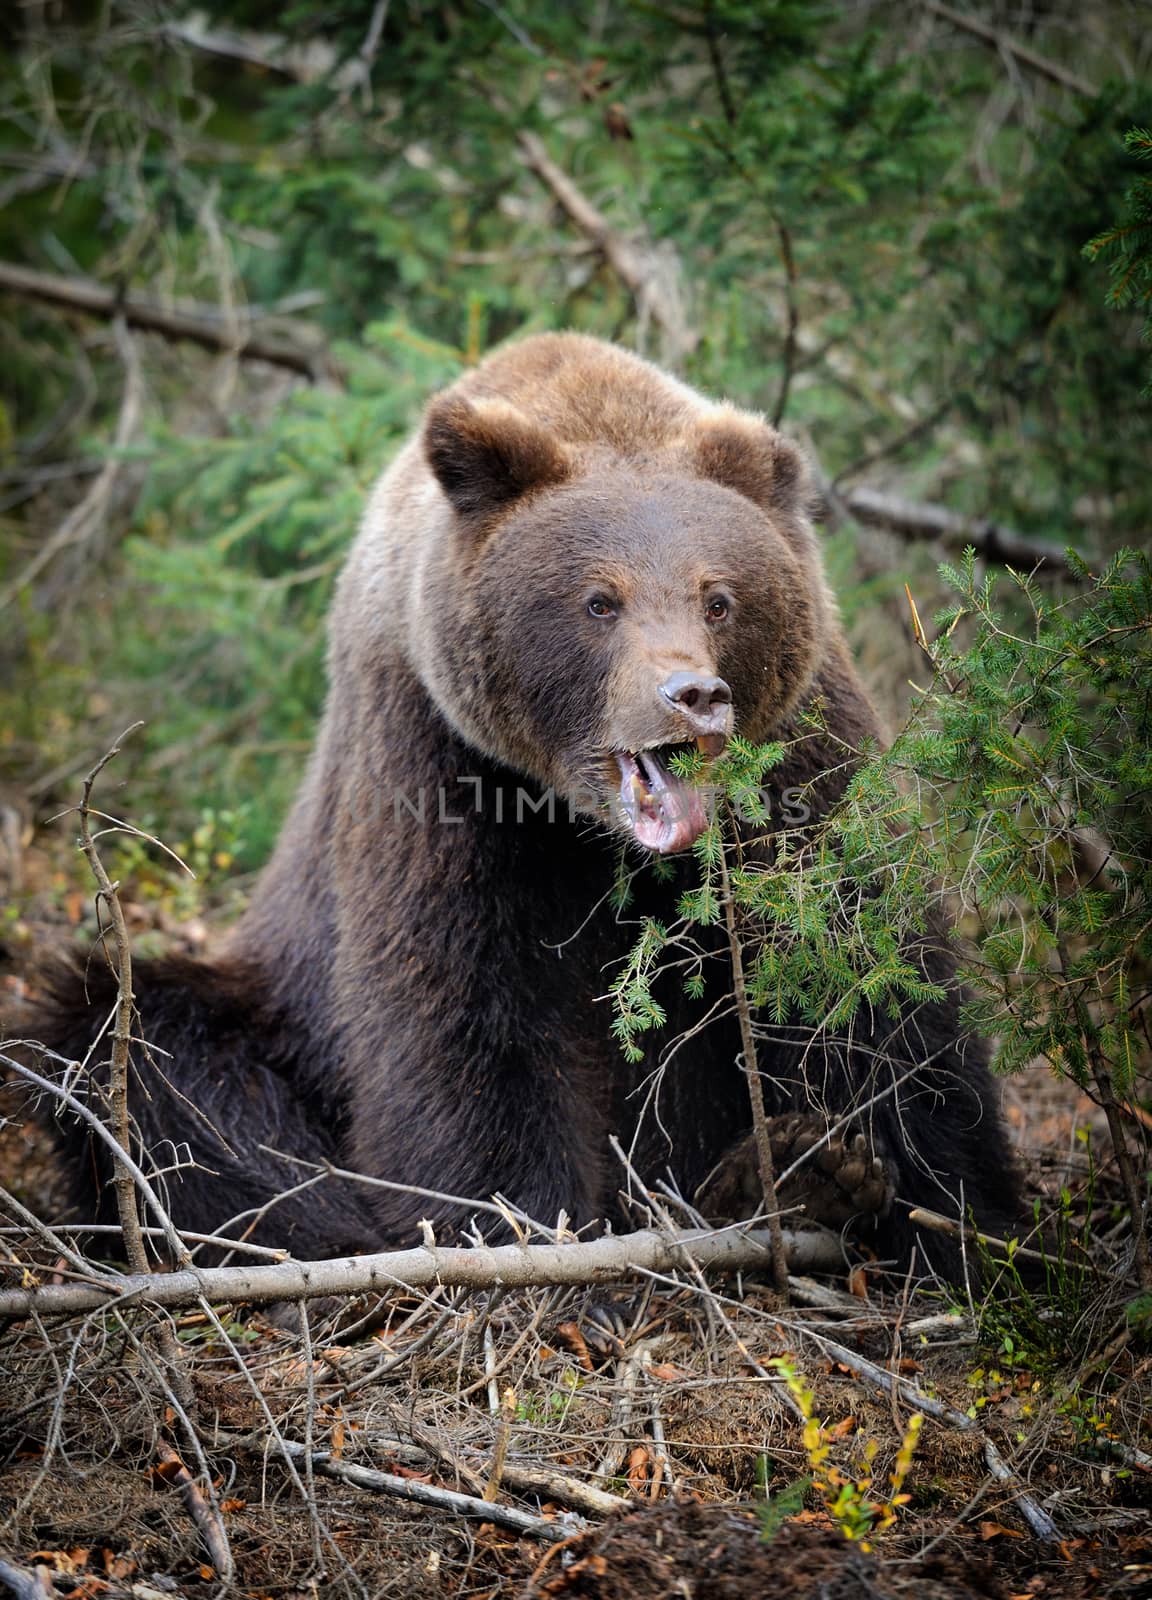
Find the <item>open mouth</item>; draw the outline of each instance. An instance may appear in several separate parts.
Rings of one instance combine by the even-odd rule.
[[[726,740],[712,736],[693,741],[672,743],[634,752],[614,751],[621,777],[619,796],[622,819],[640,844],[660,854],[674,853],[689,848],[710,825],[705,793],[691,779],[677,775],[669,765],[673,757],[700,751],[709,757],[718,754]]]

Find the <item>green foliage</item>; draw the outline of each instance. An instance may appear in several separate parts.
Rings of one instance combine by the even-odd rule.
[[[322,691],[320,619],[367,486],[434,388],[501,339],[535,328],[573,326],[666,353],[629,291],[519,158],[518,135],[531,128],[621,236],[651,241],[692,334],[684,375],[804,430],[831,477],[885,451],[914,493],[1080,543],[1086,516],[1106,546],[1142,538],[1151,510],[1152,412],[1129,399],[1140,348],[1105,304],[1083,242],[1112,255],[1116,304],[1140,311],[1139,227],[1146,190],[1139,135],[1120,150],[1117,132],[1147,119],[1147,85],[1137,81],[1079,99],[1033,82],[1000,121],[986,113],[1006,87],[1001,59],[942,27],[927,50],[884,15],[812,0],[702,0],[674,8],[621,0],[611,7],[393,3],[366,72],[362,60],[376,6],[210,0],[202,26],[256,31],[256,63],[190,43],[184,7],[114,0],[105,7],[66,6],[48,25],[32,7],[4,27],[12,47],[0,62],[0,258],[167,301],[190,299],[224,317],[252,307],[256,331],[289,332],[306,317],[311,342],[326,343],[336,381],[311,388],[263,368],[138,335],[148,385],[145,421],[127,454],[126,493],[88,548],[64,552],[9,606],[0,655],[0,746],[17,783],[34,783],[101,749],[138,715],[150,725],[121,773],[161,826],[186,832],[205,806],[232,809],[254,794],[242,864],[265,856],[300,766]],[[101,328],[16,300],[17,316],[0,319],[0,589],[19,576],[90,480],[50,474],[107,452],[124,378]],[[847,611],[877,604],[885,579],[860,580],[851,533],[829,542]],[[783,1006],[810,982],[796,959],[752,975]],[[765,886],[796,930],[828,921],[824,899],[794,904],[782,879]],[[1140,57],[1128,12],[1115,7],[1110,48]],[[844,953],[838,979],[859,994],[868,965],[863,948]],[[1038,23],[1037,45],[1060,56],[1068,40]],[[1129,209],[1107,238],[1099,233],[1130,182]],[[689,909],[704,921],[718,913],[708,885]],[[890,954],[885,988],[914,981]]]
[[[806,1022],[830,1034],[846,1032],[862,1002],[895,1013],[903,1004],[940,997],[915,957],[916,941],[959,910],[963,920],[962,971],[972,989],[967,1020],[998,1042],[997,1069],[1009,1073],[1038,1058],[1100,1096],[1137,1094],[1151,1060],[1144,1008],[1152,963],[1152,567],[1148,555],[1122,550],[1094,577],[1074,554],[1069,561],[1080,586],[1062,600],[1025,575],[981,576],[970,549],[959,568],[941,568],[957,599],[937,617],[941,633],[928,649],[934,675],[890,749],[864,757],[839,804],[815,822],[766,832],[753,821],[729,849],[731,892],[745,950],[750,999],[774,1023]],[[652,991],[664,963],[697,959],[696,929],[719,918],[715,836],[701,844],[701,886],[680,901],[681,924],[647,931],[616,987],[617,1033],[632,1054],[639,1034],[664,1020]],[[756,752],[738,742],[709,775],[733,811],[782,759],[779,745]],[[1071,1283],[1084,1263],[1057,1253],[1053,1288],[1072,1306]],[[1059,1250],[1072,1247],[1067,1216]]]
[[[801,1477],[792,1481],[765,1502],[757,1504],[756,1509],[761,1526],[761,1539],[767,1543],[773,1539],[788,1520],[802,1512],[805,1497],[813,1482],[812,1477]]]
[[[1030,1249],[1043,1258],[1039,1269],[1026,1271],[1015,1240],[1009,1240],[1006,1254],[978,1243],[973,1251],[983,1280],[991,1286],[976,1309],[980,1344],[991,1351],[1000,1366],[1037,1372],[1049,1380],[1070,1360],[1082,1361],[1097,1332],[1087,1312],[1103,1286],[1086,1242],[1084,1218],[1093,1212],[1097,1174],[1086,1129],[1078,1135],[1090,1161],[1084,1191],[1076,1196],[1064,1186],[1051,1215],[1042,1218],[1038,1201],[1034,1208],[1036,1231]]]
[[[1084,254],[1089,260],[1105,259],[1112,279],[1107,302],[1117,308],[1133,307],[1143,311],[1143,338],[1152,342],[1152,176],[1140,172],[1125,193],[1123,210],[1117,222],[1097,235],[1084,246]],[[1145,128],[1132,128],[1126,133],[1124,141],[1127,152],[1139,161],[1152,161],[1152,132]],[[1152,394],[1151,379],[1144,393]]]
[[[862,1468],[847,1473],[833,1461],[833,1443],[837,1435],[816,1415],[814,1390],[787,1358],[775,1358],[769,1364],[778,1370],[803,1417],[802,1438],[811,1481],[831,1519],[847,1539],[858,1542],[865,1551],[872,1549],[871,1540],[883,1534],[897,1522],[899,1509],[912,1498],[903,1490],[912,1464],[924,1418],[920,1412],[910,1415],[889,1478],[888,1490],[877,1493],[872,1469],[879,1447],[874,1439],[864,1447]]]

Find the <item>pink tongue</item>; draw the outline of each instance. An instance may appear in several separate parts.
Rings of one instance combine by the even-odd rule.
[[[673,775],[653,753],[643,752],[637,757],[624,753],[616,755],[621,771],[621,802],[624,816],[638,842],[657,853],[674,853],[690,847],[710,825],[703,794],[689,781]]]

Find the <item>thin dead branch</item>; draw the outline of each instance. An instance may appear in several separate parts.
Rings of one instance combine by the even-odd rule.
[[[324,334],[312,325],[293,321],[291,335],[254,330],[243,325],[238,334],[212,306],[169,306],[139,294],[121,294],[88,279],[56,275],[0,260],[0,293],[41,302],[71,312],[107,319],[122,317],[126,326],[158,334],[170,340],[191,342],[213,352],[233,354],[244,360],[266,362],[297,373],[311,381],[340,381],[343,372],[330,354]]]
[[[649,241],[631,242],[616,230],[563,169],[552,159],[538,135],[523,130],[516,138],[525,165],[546,185],[573,224],[601,251],[606,261],[634,298],[641,322],[649,319],[662,330],[664,360],[675,366],[694,348],[698,338],[687,326],[683,307],[670,279],[667,263]]]
[[[985,559],[1027,570],[1042,564],[1063,566],[1063,549],[1051,542],[1035,539],[983,518],[969,517],[938,505],[914,502],[861,485],[838,497],[851,516],[862,524],[883,528],[911,541],[936,541],[960,549],[970,545]]]
[[[921,1208],[915,1208],[909,1214],[909,1221],[927,1229],[957,1238],[964,1238],[994,1250],[1043,1264],[1049,1259],[1041,1252],[1025,1248],[991,1235],[986,1234],[939,1213]]]
[[[0,1052],[0,1064],[47,1096],[59,1100],[71,1114],[79,1118],[108,1149],[115,1161],[123,1163],[131,1173],[136,1187],[158,1224],[175,1260],[182,1265],[190,1265],[190,1254],[146,1175],[124,1147],[115,1139],[99,1116],[68,1090],[5,1052]],[[138,1293],[153,1281],[148,1274],[120,1280],[122,1285],[134,1280]],[[14,1044],[39,1048],[28,1041],[10,1041]]]
[[[97,902],[108,916],[111,933],[111,965],[117,981],[117,999],[111,1038],[108,1096],[110,1132],[121,1153],[114,1160],[113,1186],[126,1258],[133,1274],[146,1275],[151,1271],[142,1235],[134,1177],[122,1154],[130,1148],[131,1126],[128,1102],[129,1057],[135,1011],[130,944],[118,893],[102,862],[91,830],[91,798],[95,781],[104,768],[120,753],[123,741],[144,724],[138,722],[129,727],[89,773],[84,782],[79,810],[80,845],[97,885]],[[107,955],[109,941],[105,939],[102,945]]]
[[[40,1565],[31,1573],[0,1558],[0,1583],[19,1600],[52,1600],[55,1594],[48,1568]]]
[[[519,1509],[409,1478],[404,1478],[333,1458],[327,1451],[312,1452],[312,1465],[316,1473],[361,1488],[466,1517],[497,1524],[522,1535],[550,1542],[560,1542],[574,1531],[572,1516],[550,1520]],[[220,1434],[219,1441],[231,1448],[249,1448],[264,1452],[267,1443],[259,1436]],[[302,1460],[306,1453],[305,1447],[296,1441],[280,1439],[277,1446],[295,1460]]]
[[[727,845],[722,843],[720,854],[721,885],[733,978],[733,993],[740,1027],[744,1064],[752,1111],[752,1119],[768,1232],[772,1245],[772,1270],[776,1288],[786,1302],[788,1295],[788,1260],[780,1218],[770,1134],[752,1020],[752,1010],[747,991],[737,917],[727,860]]]
[[[778,428],[786,411],[797,362],[799,339],[798,277],[790,230],[780,216],[773,214],[784,272],[786,319],[785,343],[782,358],[782,371],[778,393],[772,412],[772,424]]]
[[[201,1537],[217,1575],[223,1582],[230,1582],[234,1575],[234,1563],[231,1549],[219,1517],[205,1499],[194,1477],[177,1453],[165,1440],[159,1439],[155,1447],[161,1463],[160,1473],[163,1478],[177,1487],[185,1506]]]
[[[1095,84],[1048,58],[971,13],[959,11],[939,0],[922,0],[927,11],[980,39],[1001,54],[1012,57],[1039,75],[1056,84],[1088,98],[1096,98],[1100,92]]]

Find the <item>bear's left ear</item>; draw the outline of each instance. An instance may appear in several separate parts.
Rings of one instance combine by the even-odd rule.
[[[803,509],[811,495],[806,463],[800,451],[769,425],[733,409],[723,411],[698,423],[694,431],[694,465],[699,474],[736,491],[768,511],[795,511]]]
[[[571,475],[573,463],[561,442],[509,404],[498,400],[471,401],[449,393],[434,400],[427,414],[423,436],[425,456],[444,492],[460,515],[479,519],[496,513],[530,491],[561,483]]]

